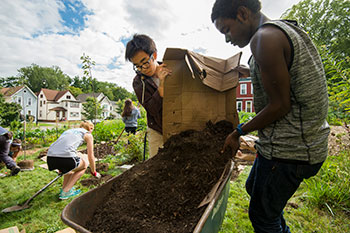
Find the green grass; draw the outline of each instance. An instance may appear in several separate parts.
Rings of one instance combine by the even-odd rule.
[[[30,202],[30,208],[21,211],[8,213],[0,213],[0,229],[1,229],[13,226],[17,226],[20,230],[25,229],[27,233],[48,232],[55,232],[67,228],[67,226],[61,221],[60,216],[63,209],[72,199],[62,201],[57,198],[64,178],[60,178],[36,197]],[[57,173],[53,171],[49,171],[38,166],[45,163],[44,161],[37,159],[39,152],[25,158],[34,160],[35,169],[32,171],[26,171],[20,172],[17,176],[1,177],[0,180],[0,211],[8,207],[23,203],[57,176]],[[83,187],[78,180],[78,183],[74,186],[78,188],[84,193],[93,188],[91,187]],[[108,172],[110,175],[116,175],[122,172],[118,169],[114,169]],[[0,173],[10,172],[4,166],[0,171]],[[85,173],[80,180],[92,177]],[[19,162],[22,158],[18,158]]]

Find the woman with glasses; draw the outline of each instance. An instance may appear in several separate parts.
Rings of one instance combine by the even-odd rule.
[[[129,61],[133,63],[133,67],[136,75],[133,81],[133,88],[139,101],[145,109],[147,113],[147,121],[148,127],[147,131],[149,143],[149,153],[150,157],[154,156],[163,145],[162,126],[162,106],[164,85],[164,81],[167,76],[171,74],[171,70],[167,69],[165,64],[161,64],[156,61],[157,57],[157,51],[155,43],[149,36],[140,34],[135,34],[132,39],[127,43],[125,57]]]

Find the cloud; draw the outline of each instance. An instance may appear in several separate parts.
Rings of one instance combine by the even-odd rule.
[[[97,64],[93,69],[93,76],[100,81],[106,81],[115,83],[132,91],[132,81],[134,74],[131,63],[125,61],[124,56],[126,43],[134,33],[144,33],[149,35],[155,40],[158,50],[158,57],[160,61],[167,47],[179,47],[199,52],[205,55],[221,58],[227,58],[238,52],[243,51],[242,63],[246,64],[250,54],[249,47],[244,48],[243,50],[225,43],[223,35],[219,33],[211,22],[210,17],[212,6],[215,0],[160,0],[105,0],[101,1],[91,0],[50,1],[34,0],[2,0],[0,10],[0,50],[2,54],[0,58],[0,77],[15,76],[19,68],[29,66],[33,63],[44,67],[59,66],[63,72],[72,77],[77,75],[82,76],[81,62],[80,58],[83,53],[90,56]],[[263,0],[263,11],[272,18],[278,17],[298,0],[281,1]]]
[[[161,38],[165,36],[164,32],[173,19],[174,16],[171,11],[169,5],[167,1],[151,0],[145,0],[141,1],[137,0],[127,0],[123,2],[127,15],[126,21],[127,20],[135,30],[143,34],[147,34],[155,38]]]

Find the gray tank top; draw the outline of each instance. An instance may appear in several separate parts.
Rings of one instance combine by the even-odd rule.
[[[313,164],[322,162],[326,159],[328,152],[328,137],[330,129],[326,119],[328,112],[328,97],[326,80],[322,62],[317,50],[308,35],[299,27],[283,21],[268,21],[263,25],[274,25],[284,32],[287,36],[292,46],[293,55],[292,64],[289,70],[290,75],[291,101],[291,109],[289,113],[277,121],[258,131],[259,138],[256,142],[257,149],[265,158],[270,159],[274,158],[303,161]],[[268,103],[268,98],[265,92],[262,84],[261,75],[257,64],[252,56],[249,62],[254,90],[254,106],[257,113],[263,109]]]
[[[64,132],[49,148],[48,153],[47,151],[47,156],[54,157],[60,157],[64,158],[75,157],[77,152],[77,148],[84,143],[84,135],[89,132],[85,129],[81,128],[76,128],[74,129],[70,129]]]

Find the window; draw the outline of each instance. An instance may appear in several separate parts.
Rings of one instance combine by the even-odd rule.
[[[251,84],[251,94],[253,94],[253,84]]]
[[[247,84],[240,84],[240,94],[242,95],[246,95],[247,93]]]
[[[46,104],[46,101],[44,100],[43,104]]]
[[[68,95],[67,94],[66,99],[71,99],[71,97],[72,96]]]
[[[28,110],[27,115],[31,115],[31,110]]]
[[[238,112],[242,111],[242,101],[237,101],[236,103],[236,107]]]
[[[17,103],[21,105],[22,105],[22,99],[19,95],[17,98]]]
[[[70,112],[70,117],[79,117],[79,112]]]
[[[70,105],[71,108],[79,108],[79,103],[71,102]]]
[[[65,105],[65,107],[68,107],[68,102],[66,102]]]
[[[43,94],[42,95],[41,93],[40,98],[43,98]]]
[[[42,110],[40,110],[39,113],[39,117],[42,117]]]
[[[252,112],[252,101],[247,101],[246,104],[246,112]]]
[[[25,90],[22,92],[26,93],[28,91]]]
[[[103,104],[103,109],[108,110],[108,105],[106,103],[104,106]]]
[[[42,107],[42,101],[40,101],[40,107]]]
[[[28,106],[32,105],[32,98],[30,97],[29,96],[27,104]]]

